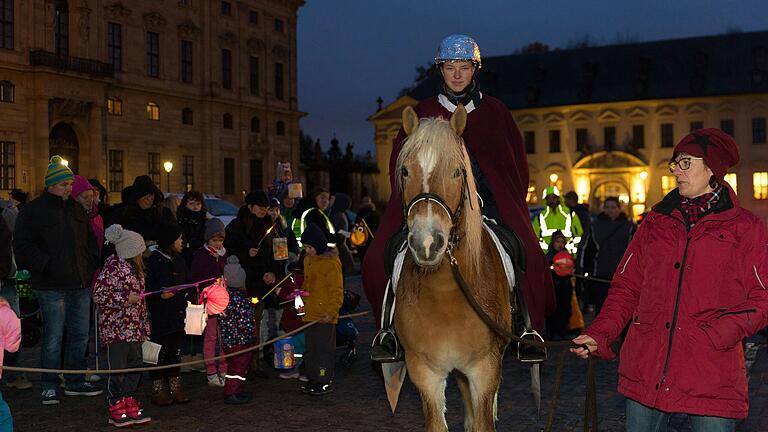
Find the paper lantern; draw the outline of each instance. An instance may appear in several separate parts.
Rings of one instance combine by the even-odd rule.
[[[215,315],[224,312],[229,302],[229,294],[223,281],[224,280],[220,278],[213,284],[205,288],[202,292],[202,299],[206,306],[209,315]]]
[[[351,233],[350,234],[350,241],[354,247],[358,247],[363,246],[367,241],[367,231],[363,225],[359,224],[355,224]]]
[[[553,259],[553,269],[556,275],[562,277],[567,276],[573,273],[575,266],[575,262],[573,256],[569,253],[565,251],[561,251],[556,254]]]
[[[294,343],[292,337],[286,337],[286,338],[279,340],[274,343],[274,365],[275,369],[286,370],[295,368],[294,349]]]

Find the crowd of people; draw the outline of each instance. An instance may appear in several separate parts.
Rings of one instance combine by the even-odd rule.
[[[287,185],[292,182],[289,172],[267,190],[250,191],[236,217],[227,225],[208,213],[203,193],[187,191],[178,203],[166,198],[148,176],[139,176],[122,191],[122,203],[106,206],[106,192],[99,182],[76,175],[55,155],[47,167],[42,195],[30,200],[22,190],[13,190],[0,219],[0,315],[3,349],[16,352],[21,337],[16,279],[19,270],[28,270],[41,317],[40,368],[73,370],[139,368],[147,361],[169,368],[151,372],[151,404],[161,406],[188,403],[180,373],[182,354],[196,355],[201,351],[209,387],[223,388],[226,404],[245,404],[253,397],[244,386],[248,377],[266,375],[257,353],[270,362],[269,346],[255,352],[255,345],[313,321],[319,322],[294,336],[296,361],[280,378],[301,380],[301,392],[321,396],[333,391],[337,324],[344,297],[344,276],[355,272],[348,240],[355,218],[349,196],[339,193],[332,198],[327,189],[314,188],[306,198],[289,197]],[[106,391],[109,422],[118,428],[151,421],[136,396],[143,373],[109,374],[103,387],[95,370],[93,374],[41,374],[41,404],[60,404],[61,396],[98,396]],[[207,306],[205,325],[197,339],[187,337],[187,310],[191,304],[206,304],[216,288],[227,299],[219,311]],[[34,387],[25,374],[4,373],[5,386],[22,390]],[[11,424],[10,411],[0,397],[0,425]],[[365,223],[376,228],[375,209],[369,200],[364,206],[370,217]],[[17,354],[9,354],[4,360],[5,366],[20,366]],[[105,353],[106,364],[94,365],[94,349]],[[146,343],[160,347],[155,359],[147,358]],[[298,311],[291,300],[298,296],[303,303]],[[217,355],[232,355],[216,361]]]

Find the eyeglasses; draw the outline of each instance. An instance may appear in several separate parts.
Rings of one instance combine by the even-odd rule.
[[[686,170],[690,168],[691,162],[693,160],[703,160],[703,158],[695,157],[690,157],[686,156],[676,161],[673,160],[668,163],[668,167],[670,172],[674,173],[675,169],[679,166],[681,170]]]

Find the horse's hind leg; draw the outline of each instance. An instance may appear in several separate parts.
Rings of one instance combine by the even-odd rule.
[[[501,360],[498,356],[490,355],[485,359],[475,364],[465,372],[468,379],[474,410],[474,423],[472,431],[482,432],[495,431],[496,407],[496,399],[501,380]]]
[[[422,402],[423,413],[425,418],[425,428],[427,432],[447,432],[448,430],[445,414],[446,405],[445,394],[447,373],[435,371],[422,361],[416,356],[409,356],[406,350],[406,361],[410,378],[419,392]]]
[[[474,424],[474,409],[468,379],[462,372],[456,372],[456,379],[464,404],[464,417],[465,415],[464,427],[465,431],[471,431]]]

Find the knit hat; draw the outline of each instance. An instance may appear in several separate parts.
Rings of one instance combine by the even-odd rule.
[[[281,205],[280,199],[279,199],[276,197],[272,197],[270,200],[270,206],[268,206],[272,208],[276,207],[280,207]]]
[[[133,201],[138,199],[147,195],[155,193],[157,189],[154,183],[148,175],[142,175],[136,177],[133,183],[131,192]]]
[[[228,286],[235,288],[241,288],[245,286],[246,278],[246,273],[242,266],[239,263],[239,259],[234,255],[227,258],[227,263],[224,267],[223,272],[223,276]]]
[[[265,191],[259,190],[250,192],[245,198],[246,205],[257,205],[261,207],[269,207],[270,202]]]
[[[317,253],[320,254],[324,253],[328,249],[327,244],[327,240],[325,235],[321,229],[314,223],[310,223],[305,229],[301,236],[301,240],[303,244],[309,245],[316,249]]]
[[[88,180],[84,177],[79,175],[75,175],[74,178],[71,195],[73,198],[77,198],[80,194],[88,190],[93,190],[94,188]]]
[[[219,235],[224,238],[225,234],[225,227],[222,221],[218,218],[210,218],[205,223],[205,228],[204,239],[206,243],[211,239]]]
[[[177,223],[164,222],[160,224],[157,235],[157,243],[158,247],[162,250],[166,250],[177,240],[181,237],[182,233],[182,229]]]
[[[717,179],[722,181],[728,169],[738,163],[739,159],[739,148],[737,143],[731,136],[720,130],[715,128],[698,129],[685,137],[675,146],[673,154],[674,159],[678,154],[685,153],[695,157],[699,157],[703,158],[706,166],[710,168]]]
[[[73,180],[75,174],[68,167],[62,164],[63,159],[58,155],[53,155],[50,160],[45,177],[44,184],[46,188],[68,180]]]
[[[127,259],[133,258],[142,254],[146,249],[145,242],[141,235],[135,232],[124,229],[120,224],[114,224],[105,229],[105,239],[109,242],[115,245],[115,247],[117,254],[120,258]]]
[[[26,203],[28,198],[28,193],[23,191],[23,190],[17,188],[11,190],[10,195],[12,198],[22,204]]]

